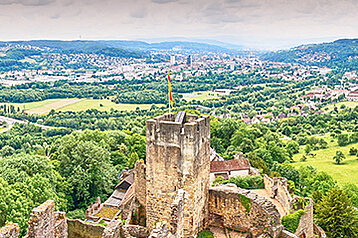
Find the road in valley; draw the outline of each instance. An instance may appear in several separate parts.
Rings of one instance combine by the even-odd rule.
[[[45,130],[48,129],[55,129],[62,128],[67,129],[64,127],[57,127],[47,126],[39,124],[26,121],[3,116],[0,116],[0,121],[5,121],[7,124],[7,128],[3,132],[9,131],[13,126],[15,123],[24,124],[34,124],[36,126],[40,127]]]

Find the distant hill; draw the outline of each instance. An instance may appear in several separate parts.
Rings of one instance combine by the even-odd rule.
[[[134,53],[140,54],[149,51],[153,50],[164,51],[174,51],[215,52],[232,52],[237,50],[228,47],[226,48],[222,46],[211,44],[194,42],[180,41],[172,41],[156,43],[149,43],[142,41],[135,41],[113,40],[106,41],[102,40],[96,41],[70,41],[48,40],[34,40],[30,41],[22,41],[0,42],[0,44],[8,43],[15,44],[31,45],[43,48],[45,47],[49,48],[53,50],[57,50],[73,52],[75,51],[79,52],[94,53],[98,51],[102,51],[108,48],[116,48],[128,51],[123,53],[130,55],[129,52]],[[109,50],[105,50],[106,53]]]
[[[265,54],[261,56],[261,59],[279,62],[299,63],[303,64],[320,66],[324,66],[332,68],[339,68],[351,70],[355,70],[358,69],[358,39],[341,39],[330,43],[314,44],[303,45],[286,50],[282,50],[274,52],[270,52]]]

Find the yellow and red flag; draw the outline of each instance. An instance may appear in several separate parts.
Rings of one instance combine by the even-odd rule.
[[[173,100],[172,96],[171,81],[169,71],[168,72],[168,86],[169,98],[171,106],[172,108],[173,106]]]

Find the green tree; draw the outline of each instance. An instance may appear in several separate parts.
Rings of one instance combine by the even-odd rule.
[[[80,134],[76,133],[66,136],[57,142],[57,146],[50,157],[55,161],[57,169],[60,173],[73,188],[71,195],[74,204],[74,208],[78,208],[87,207],[91,200],[92,200],[99,196],[104,196],[112,191],[112,187],[115,183],[117,172],[111,162],[110,153],[108,149],[109,145],[100,137],[103,136],[102,132],[96,131],[92,133],[84,132]],[[99,143],[94,141],[99,140]]]
[[[137,153],[136,152],[132,152],[129,159],[128,163],[128,167],[130,168],[134,168],[136,161],[139,160],[139,157]]]
[[[318,225],[322,227],[327,233],[328,237],[334,238],[349,237],[358,237],[358,216],[357,211],[353,208],[351,200],[347,196],[344,191],[339,189],[333,188],[327,195],[323,196],[321,200],[317,202],[316,211],[316,218]]]
[[[308,155],[311,151],[312,150],[310,144],[307,144],[304,151],[305,151],[305,154]]]
[[[339,135],[338,136],[338,145],[341,146],[345,146],[345,145],[349,144],[349,138],[347,134],[341,134]]]
[[[291,156],[291,158],[293,154],[295,154],[299,153],[299,144],[295,141],[291,141],[287,143],[286,147],[287,151]]]
[[[338,165],[343,161],[344,158],[345,160],[345,154],[344,156],[343,152],[339,151],[336,151],[336,154],[333,158]]]
[[[343,190],[351,200],[353,205],[356,207],[358,207],[358,186],[354,184],[350,183],[343,185],[342,190],[343,188]]]

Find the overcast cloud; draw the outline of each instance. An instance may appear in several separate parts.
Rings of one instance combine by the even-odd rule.
[[[0,0],[0,40],[59,39],[69,40],[76,39],[140,39],[184,37],[188,38],[213,39],[255,47],[282,47],[296,44],[341,38],[358,38],[358,0],[229,0],[68,0]]]

